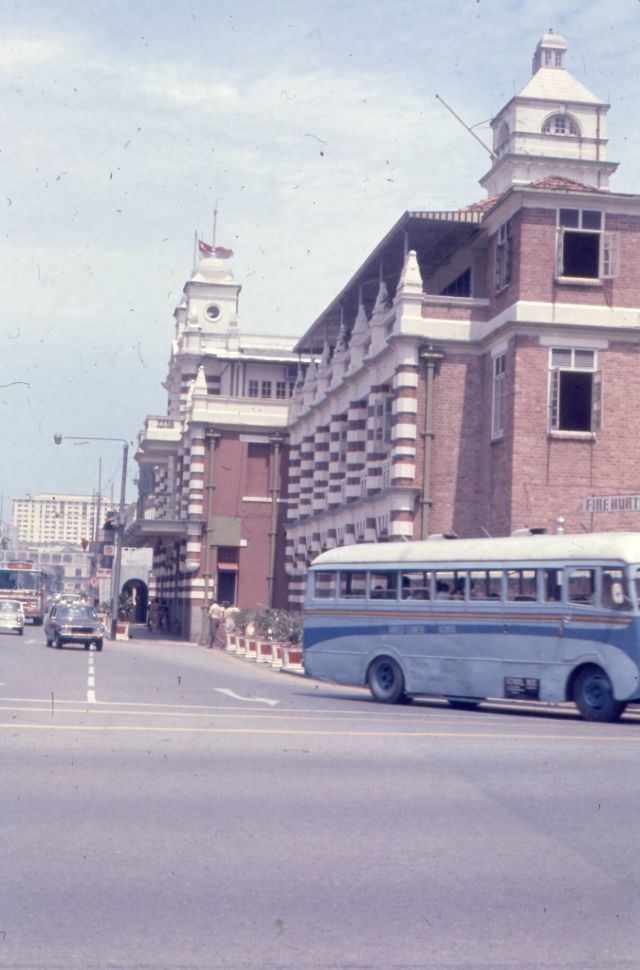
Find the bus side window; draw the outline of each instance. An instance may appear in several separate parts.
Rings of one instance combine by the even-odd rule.
[[[314,573],[314,598],[319,599],[334,599],[336,595],[336,577],[334,572],[328,572],[318,571]]]
[[[416,599],[427,600],[431,598],[430,585],[430,573],[427,571],[420,571],[416,570],[412,571],[401,572],[401,595],[402,599]]]
[[[593,605],[595,601],[595,569],[574,569],[569,572],[567,589],[569,602],[581,605]]]
[[[604,608],[615,610],[626,610],[630,609],[631,604],[629,596],[625,591],[625,578],[622,570],[613,568],[604,568],[602,571],[602,582],[601,603]]]
[[[502,572],[495,570],[484,571],[474,570],[469,573],[469,595],[470,599],[479,599],[483,600],[492,599],[500,599],[501,595],[502,579]]]
[[[507,601],[537,601],[537,591],[536,570],[523,568],[524,569],[509,570],[507,574]]]
[[[369,591],[370,598],[385,599],[397,599],[397,572],[372,572],[369,577]]]
[[[367,579],[367,574],[363,571],[343,571],[339,573],[339,598],[360,599],[366,599]]]
[[[562,599],[562,574],[560,570],[556,569],[543,569],[543,597],[545,602],[560,602]]]

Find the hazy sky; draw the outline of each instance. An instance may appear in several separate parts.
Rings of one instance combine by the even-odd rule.
[[[242,285],[240,324],[243,331],[302,334],[400,215],[407,209],[456,208],[485,196],[477,181],[489,166],[488,156],[434,98],[440,93],[487,140],[487,120],[526,83],[536,42],[550,26],[569,42],[567,68],[600,97],[611,101],[609,158],[622,162],[612,188],[639,192],[638,0],[592,3],[500,0],[262,0],[23,0],[1,0],[0,15],[1,306],[0,411],[3,442],[0,487],[7,519],[11,498],[37,492],[91,492],[96,485],[99,458],[118,492],[121,450],[117,444],[53,445],[53,433],[126,438],[134,444],[146,415],[165,413],[163,388],[173,329],[172,313],[191,269],[194,230],[209,240],[215,199],[219,208],[217,243],[233,248],[235,277]]]

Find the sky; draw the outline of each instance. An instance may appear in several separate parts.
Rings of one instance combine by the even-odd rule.
[[[104,491],[119,494],[122,446],[119,442],[53,442],[54,433],[128,440],[133,454],[146,416],[166,413],[164,389],[176,305],[193,266],[194,232],[211,241],[214,209],[218,210],[216,243],[234,249],[233,271],[242,288],[239,324],[244,332],[302,335],[406,209],[454,209],[486,197],[478,182],[489,166],[488,155],[434,97],[439,93],[483,140],[490,141],[489,119],[528,81],[536,42],[550,26],[568,41],[567,69],[599,97],[610,101],[608,158],[622,163],[611,188],[640,192],[640,144],[638,83],[639,0],[560,2],[513,0],[239,0],[2,0],[0,7],[0,301],[0,422],[3,444],[0,472],[0,518],[10,518],[11,499],[43,492],[93,493],[102,461]],[[127,499],[135,498],[135,462],[131,462]]]

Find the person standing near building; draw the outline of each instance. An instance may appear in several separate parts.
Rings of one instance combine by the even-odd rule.
[[[219,625],[224,620],[225,614],[224,608],[215,601],[211,605],[209,609],[210,642],[210,647],[214,646]]]

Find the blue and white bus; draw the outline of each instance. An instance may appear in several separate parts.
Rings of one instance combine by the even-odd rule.
[[[628,702],[640,702],[640,534],[596,533],[576,535],[533,535],[491,539],[460,539],[361,544],[335,548],[316,557],[309,569],[304,611],[304,667],[308,676],[345,685],[368,685],[374,699],[391,704],[417,695],[446,697],[453,706],[474,707],[487,698],[506,698],[552,702],[574,701],[585,719],[608,722],[619,718]]]

